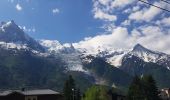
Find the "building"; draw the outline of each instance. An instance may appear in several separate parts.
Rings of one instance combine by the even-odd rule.
[[[23,90],[13,90],[1,91],[0,94],[0,100],[63,100],[63,99],[62,95],[58,92],[48,89],[34,90],[27,90],[21,89]]]
[[[159,97],[160,95],[161,99],[166,100],[170,100],[170,88],[163,88],[165,89],[161,89],[160,92]]]

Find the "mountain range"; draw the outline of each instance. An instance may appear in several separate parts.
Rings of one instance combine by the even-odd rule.
[[[84,90],[93,84],[100,84],[126,89],[134,76],[137,75],[141,76],[147,74],[151,74],[155,79],[159,87],[159,88],[166,87],[170,87],[170,55],[160,52],[150,50],[146,48],[140,44],[136,44],[132,49],[126,50],[121,49],[117,50],[108,48],[98,48],[97,52],[91,52],[86,48],[79,48],[70,43],[61,44],[56,40],[36,40],[31,37],[27,34],[13,21],[7,22],[1,22],[0,27],[0,89],[7,88],[19,88],[23,87],[42,88],[48,88],[57,89],[61,91],[64,82],[68,75],[72,75],[75,79],[78,87]]]

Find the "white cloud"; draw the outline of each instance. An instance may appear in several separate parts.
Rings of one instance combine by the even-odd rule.
[[[156,23],[161,26],[162,25],[166,26],[170,26],[170,17],[166,17],[166,18],[161,19],[163,20],[158,20]]]
[[[93,7],[93,11],[94,17],[95,19],[99,19],[105,21],[112,21],[112,22],[117,20],[117,16],[113,14],[110,12],[110,8],[109,4],[111,0],[100,0],[98,1],[94,0],[93,3],[94,3]]]
[[[134,6],[132,10],[134,12],[139,10],[140,8],[140,6]]]
[[[61,11],[57,8],[56,8],[52,10],[53,15],[54,14],[57,14]]]
[[[105,33],[92,37],[85,38],[85,39],[77,43],[72,44],[77,48],[84,49],[90,53],[94,54],[98,52],[98,48],[100,48],[104,50],[107,49],[127,49],[134,48],[132,47],[138,43],[139,43],[150,49],[168,53],[170,54],[170,45],[169,47],[170,41],[170,30],[169,28],[163,26],[169,26],[170,24],[170,17],[165,17],[166,13],[162,12],[163,11],[159,9],[152,6],[148,6],[140,2],[136,2],[135,0],[93,0],[93,9],[92,11],[95,19],[99,19],[103,21],[103,26],[101,27],[105,29]],[[157,5],[162,7],[166,7],[167,5],[168,4],[163,4],[160,2],[155,2],[154,5]],[[124,12],[122,17],[122,12]],[[118,24],[116,22],[121,23],[117,25]],[[136,21],[131,21],[134,20]]]
[[[139,43],[147,47],[148,48],[159,51],[162,51],[166,53],[170,53],[170,47],[166,45],[170,44],[170,33],[167,33],[165,32],[157,26],[142,26],[144,27],[140,27],[137,31],[137,29],[132,30],[129,34],[126,27],[119,27],[115,28],[111,34],[97,35],[99,36],[92,37],[78,43],[74,43],[74,46],[77,48],[86,48],[88,52],[93,54],[99,52],[96,50],[98,50],[97,48],[107,49],[111,48],[112,50],[115,49],[121,49],[119,48],[127,49],[134,48],[132,47],[138,43]]]
[[[122,12],[127,13],[131,13],[132,9],[130,8],[126,9]]]
[[[97,19],[102,21],[106,24],[102,24],[104,25],[100,27],[104,29],[107,31],[111,31],[114,29],[112,28],[116,26],[114,25],[117,20],[117,16],[114,14],[112,8],[111,9],[111,4],[112,0],[93,0],[93,9],[92,11],[94,19]]]
[[[117,7],[124,7],[128,5],[133,3],[134,2],[136,1],[134,0],[94,0],[92,1],[97,2],[103,5],[104,6],[106,6],[110,8],[111,9],[113,9]]]
[[[113,47],[115,48],[119,48],[123,46],[123,44],[126,44],[126,38],[128,38],[128,33],[126,28],[120,27],[116,27],[118,28],[114,29],[112,34],[109,34],[99,35],[95,37],[86,39],[86,40],[78,42],[80,43],[76,43],[73,45],[77,48],[87,48],[85,49],[90,50],[88,51],[92,53],[96,53],[99,51],[97,51],[98,49],[96,48],[101,47],[104,49],[107,48],[115,46]],[[123,40],[125,41],[122,41]]]
[[[113,21],[117,20],[117,17],[114,15],[109,14],[104,12],[100,10],[96,10],[94,16],[94,18],[103,20],[108,21]]]
[[[99,0],[99,4],[100,3],[103,5],[108,5],[108,3],[112,0]]]
[[[130,25],[131,24],[131,20],[125,20],[125,21],[121,23],[121,25],[126,26]]]
[[[118,7],[123,7],[133,3],[135,0],[113,0],[111,4],[111,5],[113,8]]]
[[[19,11],[21,11],[23,9],[21,5],[19,3],[16,5],[16,9]]]
[[[135,20],[138,21],[150,21],[156,17],[156,16],[162,12],[163,11],[155,7],[151,6],[150,7],[149,9],[145,8],[141,10],[139,10],[135,12],[130,14],[129,19]],[[155,1],[154,5],[160,5],[160,3],[156,2]]]
[[[134,6],[133,8],[128,8],[123,11],[125,13],[130,13],[138,11],[140,8],[140,6],[136,5],[138,6]]]

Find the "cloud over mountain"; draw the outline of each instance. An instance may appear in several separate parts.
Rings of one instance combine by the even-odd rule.
[[[135,44],[139,43],[151,49],[161,51],[168,53],[170,53],[170,47],[168,46],[170,42],[169,37],[170,39],[170,30],[169,17],[169,13],[161,10],[152,6],[149,6],[140,2],[138,2],[134,0],[127,1],[121,0],[93,0],[93,7],[92,11],[95,19],[97,19],[103,21],[104,23],[103,27],[105,28],[105,32],[102,34],[92,37],[88,37],[78,43],[74,43],[75,47],[80,48],[84,48],[82,47],[88,48],[89,51],[97,52],[96,49],[100,47],[104,49],[113,48],[115,49],[120,48],[128,49],[133,47]],[[154,1],[147,1],[155,5],[165,8],[169,8],[170,6],[170,5],[167,4],[160,1],[158,2],[159,1],[152,2]],[[120,18],[124,15],[124,13],[126,13],[126,17],[125,15],[124,18]]]

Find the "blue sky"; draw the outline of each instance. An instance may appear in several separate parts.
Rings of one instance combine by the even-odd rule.
[[[95,20],[93,19],[93,15],[91,10],[93,6],[93,4],[91,0],[62,0],[11,0],[1,0],[0,3],[0,14],[1,12],[0,19],[2,21],[7,21],[13,19],[16,23],[29,29],[35,29],[35,32],[29,31],[25,31],[33,37],[37,38],[38,39],[56,39],[60,41],[61,42],[76,42],[81,40],[85,37],[92,36],[94,36],[99,32],[103,30],[99,27],[103,24],[102,23],[101,21]],[[21,9],[17,9],[16,7],[17,5],[22,8]],[[56,8],[58,10],[55,12]]]
[[[97,48],[101,47],[105,49],[112,48],[116,49],[121,48],[127,49],[132,48],[135,44],[139,43],[151,49],[165,52],[170,54],[170,46],[169,48],[170,40],[170,13],[148,5],[141,2],[137,0],[0,0],[0,21],[4,21],[13,20],[24,29],[26,33],[37,39],[44,39],[57,40],[62,43],[73,43],[74,46],[78,48],[86,48],[89,50],[97,50]],[[160,0],[143,0],[145,1],[165,9],[170,10],[170,4],[164,2]]]

